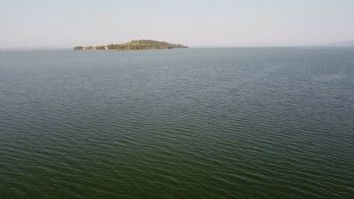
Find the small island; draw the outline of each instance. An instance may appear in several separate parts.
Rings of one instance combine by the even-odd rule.
[[[189,47],[179,44],[173,44],[162,41],[146,40],[133,40],[130,42],[119,44],[113,44],[98,46],[85,46],[87,47],[81,46],[77,46],[72,49],[77,50],[121,50],[119,51],[128,50],[139,50],[160,49],[168,49],[183,48],[187,48]]]

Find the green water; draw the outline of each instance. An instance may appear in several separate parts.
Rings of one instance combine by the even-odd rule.
[[[354,198],[354,48],[257,48],[231,49],[188,49],[129,52],[82,52],[66,51],[0,52],[0,198],[8,199],[73,198],[326,198]]]

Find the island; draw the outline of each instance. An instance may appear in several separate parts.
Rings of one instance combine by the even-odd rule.
[[[77,50],[140,50],[159,49],[168,49],[183,48],[187,48],[189,47],[179,44],[173,44],[166,42],[162,41],[146,40],[133,40],[131,41],[126,43],[118,44],[113,44],[98,46],[76,46],[72,49]]]

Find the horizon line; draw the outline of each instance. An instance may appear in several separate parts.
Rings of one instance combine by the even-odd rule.
[[[278,45],[270,46],[272,45],[266,46],[216,46],[188,46],[189,49],[202,49],[221,48],[315,48],[336,48],[341,47],[343,48],[354,47],[354,45],[340,45],[332,44],[334,45],[329,44],[325,45]],[[64,50],[71,50],[74,48],[72,47],[23,47],[5,48],[1,48],[0,46],[0,51],[43,51]]]

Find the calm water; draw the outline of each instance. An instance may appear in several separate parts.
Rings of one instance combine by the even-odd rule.
[[[191,49],[133,52],[77,52],[69,51],[47,52],[0,52],[0,198],[59,198],[266,198],[354,198],[354,48],[312,48],[253,48],[247,49]]]

